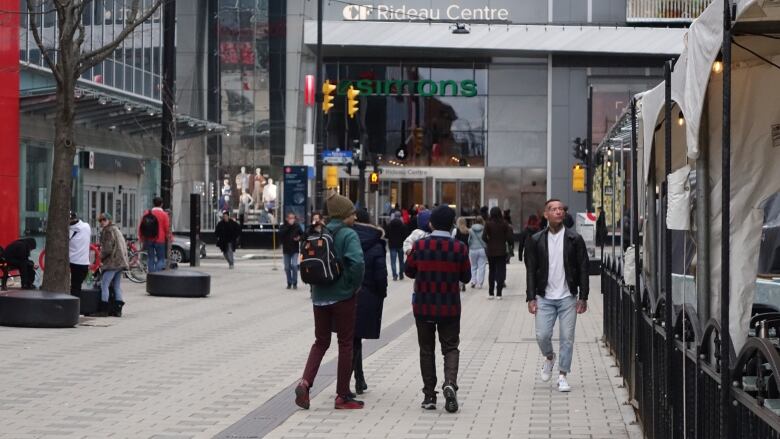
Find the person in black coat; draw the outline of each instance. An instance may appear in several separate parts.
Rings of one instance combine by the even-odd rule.
[[[300,243],[302,239],[304,230],[297,220],[297,216],[292,212],[287,214],[286,222],[279,228],[279,237],[282,245],[284,265],[287,281],[287,289],[297,289],[298,271],[298,256],[300,249]]]
[[[35,264],[29,259],[32,251],[36,248],[36,241],[32,238],[23,238],[14,241],[7,246],[3,251],[2,256],[7,263],[9,269],[16,268],[19,272],[23,289],[34,289],[35,269]]]
[[[391,215],[391,221],[386,225],[385,232],[387,238],[390,257],[393,280],[395,281],[399,279],[403,280],[404,276],[404,261],[403,242],[409,234],[408,229],[401,219],[400,213],[396,212]]]
[[[376,226],[369,224],[369,213],[364,209],[358,209],[357,214],[357,221],[353,228],[359,237],[364,255],[365,271],[361,287],[357,297],[356,323],[353,350],[353,369],[356,383],[355,387],[357,394],[362,394],[367,388],[362,365],[362,339],[379,339],[384,299],[387,294],[386,244],[383,230]]]
[[[241,226],[234,219],[230,217],[229,213],[226,209],[222,214],[222,218],[215,227],[215,235],[217,239],[216,245],[222,252],[229,265],[229,269],[234,269],[234,253],[241,234]]]

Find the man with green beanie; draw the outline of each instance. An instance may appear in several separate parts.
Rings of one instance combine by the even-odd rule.
[[[295,402],[300,408],[308,409],[310,405],[309,391],[312,386],[322,360],[331,343],[331,332],[336,331],[338,340],[337,395],[335,401],[335,409],[363,409],[363,402],[355,399],[349,387],[353,361],[353,344],[356,310],[356,295],[361,286],[364,272],[364,259],[361,244],[357,233],[351,228],[355,221],[355,207],[349,199],[333,192],[326,200],[327,209],[330,220],[326,226],[328,232],[333,238],[333,252],[342,265],[342,275],[330,285],[313,285],[311,294],[314,313],[315,341],[311,349],[302,378],[295,390]]]

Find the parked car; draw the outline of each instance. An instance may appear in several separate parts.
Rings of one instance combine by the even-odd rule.
[[[174,263],[189,263],[191,244],[189,237],[174,235],[173,241],[171,245],[170,261]],[[200,258],[202,259],[206,257],[206,245],[202,241],[200,244]]]

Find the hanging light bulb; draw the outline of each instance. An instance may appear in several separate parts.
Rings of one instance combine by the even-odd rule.
[[[722,72],[723,70],[723,64],[722,55],[720,52],[717,56],[715,61],[712,66],[712,71],[713,73],[718,74]]]
[[[677,124],[682,127],[685,123],[685,119],[683,113],[680,111],[678,114]]]

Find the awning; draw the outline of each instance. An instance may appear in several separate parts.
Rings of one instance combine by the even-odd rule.
[[[76,90],[76,105],[75,124],[82,126],[120,132],[133,136],[143,136],[159,139],[161,134],[162,118],[162,106],[159,102],[138,98],[125,94],[120,94],[79,85]],[[52,87],[47,87],[20,91],[20,112],[38,115],[53,120],[56,114],[56,90]],[[175,114],[175,139],[182,139],[224,132],[226,127],[220,124],[180,114]]]
[[[378,22],[374,21],[323,21],[323,45],[344,48],[379,48],[478,51],[483,54],[542,53],[564,54],[569,53],[596,54],[630,54],[634,56],[680,55],[684,47],[683,39],[686,29],[682,28],[616,27],[567,25],[471,24],[469,34],[453,34],[451,23]],[[317,21],[306,20],[304,39],[306,45],[316,45]]]

